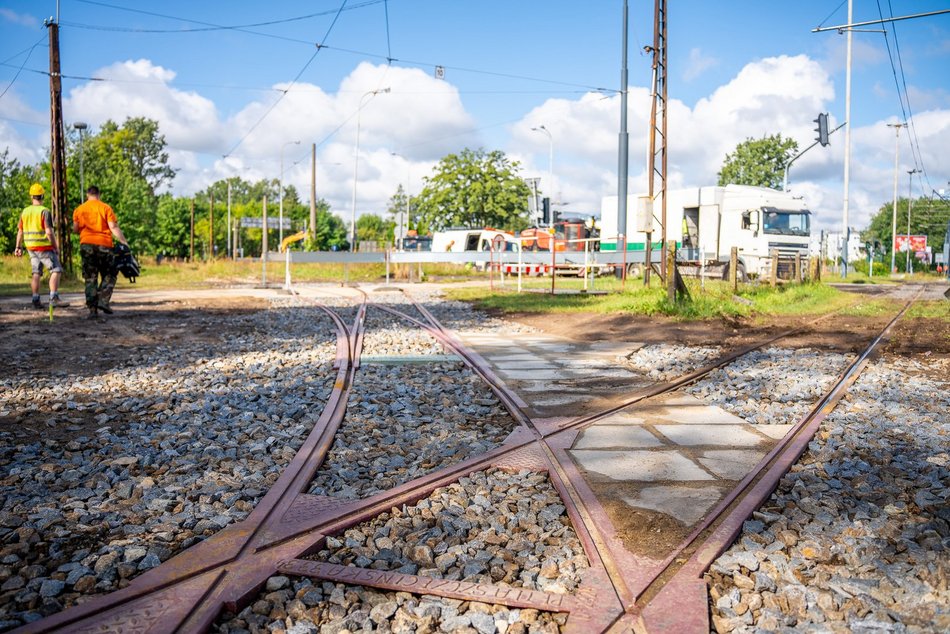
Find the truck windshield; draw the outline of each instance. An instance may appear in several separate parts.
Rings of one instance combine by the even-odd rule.
[[[776,234],[802,236],[810,236],[810,212],[806,211],[786,211],[770,207],[763,208],[763,231],[767,234]]]

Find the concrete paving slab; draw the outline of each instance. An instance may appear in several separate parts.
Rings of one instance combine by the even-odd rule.
[[[720,492],[714,488],[694,488],[682,486],[655,486],[642,489],[638,497],[627,497],[621,498],[631,507],[653,510],[670,516],[689,526],[699,521],[720,500]]]
[[[734,425],[746,424],[745,420],[719,407],[704,404],[694,405],[680,405],[668,405],[656,411],[656,416],[668,419],[680,424],[701,424]]]
[[[493,360],[493,364],[499,369],[508,370],[537,369],[554,369],[554,366],[550,363],[543,359],[536,358],[514,361],[497,362]]]
[[[520,391],[533,392],[550,391],[552,388],[552,383],[549,381],[522,381],[518,388]]]
[[[607,352],[619,355],[629,354],[642,348],[645,344],[642,342],[626,342],[604,341],[597,341],[588,344],[589,349],[600,352]]]
[[[676,444],[686,446],[715,445],[731,447],[740,446],[748,447],[760,444],[763,440],[760,436],[748,430],[745,425],[723,425],[719,424],[705,425],[692,424],[690,425],[654,425],[655,429]]]
[[[630,412],[620,411],[598,421],[595,425],[641,425],[645,423],[645,419]]]
[[[744,450],[711,450],[705,452],[699,461],[707,468],[718,476],[730,480],[740,480],[752,470],[766,453]]]
[[[675,392],[669,395],[661,396],[655,400],[656,405],[661,406],[668,406],[672,407],[685,406],[707,406],[706,402],[688,393],[679,391],[681,392]]]
[[[533,407],[551,407],[577,403],[590,400],[590,396],[586,394],[565,394],[561,395],[552,395],[545,398],[531,399],[530,402]]]
[[[574,449],[642,448],[662,446],[662,442],[645,428],[631,425],[607,425],[599,424],[585,430],[580,438],[574,445]]]
[[[555,380],[564,378],[564,371],[552,369],[548,370],[541,369],[539,370],[500,370],[501,374],[511,379],[518,380]]]
[[[581,449],[571,451],[572,455],[582,468],[619,481],[683,481],[712,480],[712,477],[683,455],[675,451],[610,451]]]
[[[485,357],[493,362],[508,362],[532,360],[542,358],[528,352],[516,354],[511,354],[506,352],[504,353],[494,353],[485,355]]]
[[[791,424],[773,424],[769,425],[757,425],[753,428],[758,432],[762,433],[771,438],[778,439],[782,439],[795,426]]]

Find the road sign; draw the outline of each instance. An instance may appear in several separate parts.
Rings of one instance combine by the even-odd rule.
[[[263,224],[262,218],[258,217],[243,217],[239,219],[241,228],[262,228]],[[268,229],[277,229],[280,227],[279,218],[269,217],[268,220]],[[291,218],[283,218],[283,229],[292,229]]]

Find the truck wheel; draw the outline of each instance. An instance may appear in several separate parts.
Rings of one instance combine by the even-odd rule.
[[[744,264],[740,262],[737,266],[737,281],[744,283],[748,281],[748,278]],[[730,266],[727,262],[723,269],[723,281],[728,281],[730,278]]]
[[[627,278],[637,278],[642,277],[643,273],[643,265],[636,263],[631,263],[627,265]]]

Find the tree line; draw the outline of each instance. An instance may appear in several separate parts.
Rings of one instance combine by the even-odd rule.
[[[263,197],[269,201],[269,216],[276,217],[280,191],[277,178],[252,182],[236,177],[218,180],[190,197],[175,196],[167,191],[177,174],[169,163],[166,142],[156,121],[136,116],[119,124],[107,120],[98,131],[84,136],[81,147],[77,130],[70,130],[67,139],[67,190],[69,211],[84,200],[80,187],[80,149],[85,184],[97,184],[104,200],[115,208],[122,227],[137,253],[187,258],[191,249],[191,206],[195,209],[194,245],[196,257],[206,257],[213,252],[222,256],[228,244],[226,206],[230,186],[232,220],[237,226],[243,218],[261,218]],[[409,196],[400,184],[383,212],[363,214],[357,221],[358,240],[392,244],[398,220],[408,207],[407,228],[423,235],[451,227],[492,227],[515,232],[529,226],[528,201],[530,191],[520,174],[521,166],[500,151],[464,148],[441,159],[416,196]],[[735,183],[781,189],[785,165],[798,149],[796,141],[774,135],[742,142],[725,158],[718,176],[720,185]],[[0,155],[0,253],[12,252],[20,212],[29,202],[27,192],[32,182],[39,182],[49,189],[49,160],[33,165],[23,165],[5,150]],[[295,246],[309,250],[349,249],[347,223],[332,211],[327,200],[316,201],[316,225],[311,237]],[[928,235],[930,245],[942,245],[950,212],[950,203],[943,199],[923,198],[910,201],[913,206],[910,233]],[[294,185],[283,185],[284,218],[289,218],[295,232],[309,225],[309,201],[302,201]],[[862,237],[881,240],[887,249],[891,248],[891,201],[881,205]],[[263,230],[251,226],[240,230],[240,245],[245,255],[260,255]],[[898,233],[905,233],[908,198],[898,200]],[[210,236],[212,197],[214,204],[214,237]]]
[[[232,222],[239,227],[242,218],[260,219],[266,195],[269,217],[276,217],[280,195],[277,178],[252,182],[236,177],[218,180],[190,197],[175,196],[167,191],[177,174],[170,164],[166,141],[156,121],[136,116],[119,124],[110,120],[80,140],[77,130],[70,130],[67,139],[67,201],[70,212],[85,199],[80,186],[80,163],[85,185],[98,185],[103,199],[115,209],[124,232],[137,253],[187,258],[192,248],[192,204],[194,208],[194,247],[196,258],[223,254],[229,242],[226,214],[229,187]],[[444,157],[432,176],[424,179],[422,191],[408,201],[409,213],[407,227],[424,234],[451,226],[493,226],[514,230],[527,226],[527,187],[518,174],[520,166],[499,151],[466,150]],[[49,190],[50,161],[27,166],[10,157],[9,148],[0,153],[0,253],[12,251],[20,212],[29,203],[28,190],[31,183],[38,182]],[[283,185],[283,212],[295,231],[308,228],[309,239],[295,246],[311,250],[349,249],[347,225],[322,198],[316,202],[316,230],[309,233],[310,208],[293,185]],[[358,240],[392,243],[399,216],[407,207],[406,193],[400,185],[383,214],[363,214],[357,221]],[[239,242],[244,255],[260,255],[262,231],[259,227],[241,228]],[[214,236],[210,236],[212,198],[214,202]]]

